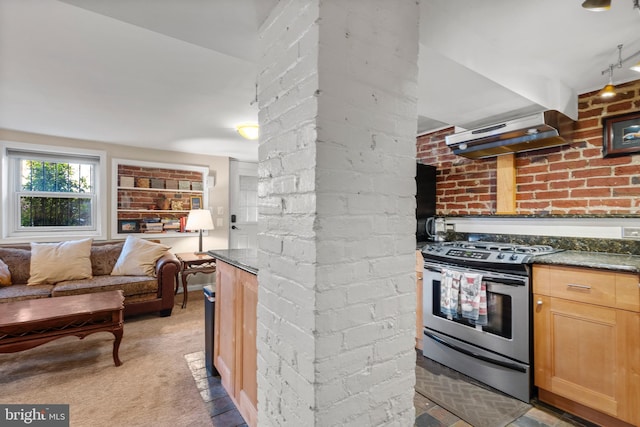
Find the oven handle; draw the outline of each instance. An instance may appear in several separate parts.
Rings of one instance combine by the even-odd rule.
[[[497,365],[513,370],[524,373],[526,373],[526,369],[516,364],[502,361],[490,358],[456,346],[424,330],[424,335],[441,344],[451,349],[472,357],[492,364]]]
[[[465,271],[482,274],[483,280],[500,284],[512,286],[523,286],[527,284],[527,276],[518,276],[486,271],[477,269],[470,269],[459,266],[452,266],[441,264],[437,264],[425,261],[422,268],[434,273],[441,274],[442,268],[450,268],[454,270],[462,272]]]

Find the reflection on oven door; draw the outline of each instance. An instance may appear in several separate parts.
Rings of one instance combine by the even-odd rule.
[[[423,351],[424,356],[480,381],[486,384],[525,402],[529,402],[531,394],[531,381],[530,366],[504,357],[430,330],[425,328],[424,334]]]
[[[441,274],[425,269],[423,277],[423,296],[424,300],[423,309],[423,319],[425,327],[527,364],[530,360],[529,347],[530,330],[529,325],[529,288],[525,285],[528,279],[521,279],[520,286],[496,283],[492,277],[485,280],[486,285],[487,319],[486,325],[478,325],[472,320],[462,316],[458,307],[457,314],[452,315],[451,306],[443,314],[441,296]]]

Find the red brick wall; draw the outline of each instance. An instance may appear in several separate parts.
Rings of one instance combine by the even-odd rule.
[[[142,219],[146,217],[159,217],[177,219],[187,215],[187,211],[191,208],[191,203],[190,196],[198,196],[202,197],[202,192],[195,193],[183,192],[178,190],[172,191],[153,191],[153,189],[148,189],[138,190],[118,190],[118,204],[119,208],[131,209],[132,211],[123,212],[123,211],[118,212],[118,219]],[[148,178],[157,178],[165,180],[169,179],[178,181],[183,180],[194,182],[202,182],[202,174],[195,171],[172,169],[151,168],[122,164],[118,166],[118,177],[125,176]],[[154,212],[155,209],[160,209],[160,199],[163,197],[172,200],[178,200],[183,202],[183,210],[174,212]],[[146,211],[152,206],[154,210]]]
[[[517,178],[516,211],[520,214],[640,214],[640,153],[617,157],[603,158],[602,117],[640,111],[640,79],[617,87],[617,94],[612,100],[603,100],[594,92],[579,95],[579,117],[568,135],[569,145],[530,152],[516,155]],[[419,162],[438,167],[437,184],[437,214],[442,215],[486,215],[494,213],[496,208],[496,158],[472,160],[454,155],[445,143],[445,136],[453,132],[453,127],[417,137],[417,157]]]

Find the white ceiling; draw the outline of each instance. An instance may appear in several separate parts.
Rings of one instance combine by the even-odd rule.
[[[257,142],[242,139],[233,127],[240,122],[257,121],[256,88],[259,25],[279,0],[0,0],[0,128],[144,147],[231,157],[246,161],[257,161]],[[419,77],[418,134],[445,126],[474,127],[553,108],[577,118],[577,95],[601,88],[609,78],[601,73],[618,60],[617,45],[623,43],[623,59],[640,52],[640,10],[633,8],[633,0],[614,0],[611,11],[596,13],[581,8],[582,0],[482,0],[421,0]],[[640,58],[638,54],[613,71],[616,84],[640,78],[640,74],[627,69]]]

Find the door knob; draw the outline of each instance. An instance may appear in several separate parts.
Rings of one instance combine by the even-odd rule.
[[[240,229],[234,225],[233,224],[231,228],[235,230],[236,229]]]

